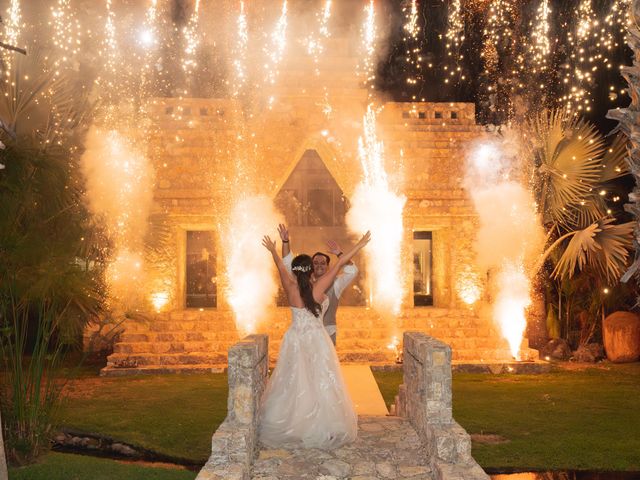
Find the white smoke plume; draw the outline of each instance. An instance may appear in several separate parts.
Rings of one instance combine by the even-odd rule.
[[[517,148],[505,141],[483,140],[472,146],[468,153],[464,182],[478,214],[480,224],[475,247],[479,267],[491,273],[492,301],[494,320],[499,324],[515,358],[519,358],[519,351],[526,324],[525,310],[530,303],[531,278],[535,273],[529,268],[539,253],[544,236],[540,222],[535,212],[533,196],[518,178]]]
[[[98,128],[93,126],[87,135],[86,148],[81,160],[82,169],[86,179],[86,195],[90,210],[104,223],[114,246],[114,252],[107,269],[107,280],[109,284],[111,297],[121,305],[130,305],[136,301],[132,296],[140,293],[140,286],[144,278],[143,251],[143,243],[153,198],[154,170],[143,152],[139,151],[131,140],[117,131]]]
[[[265,319],[276,295],[278,288],[274,274],[274,263],[271,256],[261,243],[262,238],[266,233],[273,239],[277,239],[276,226],[284,221],[282,215],[276,211],[270,198],[263,195],[255,195],[237,201],[231,211],[229,222],[222,227],[224,251],[228,253],[226,271],[228,285],[226,294],[228,301],[234,312],[237,326],[242,335],[254,333],[259,323]]]

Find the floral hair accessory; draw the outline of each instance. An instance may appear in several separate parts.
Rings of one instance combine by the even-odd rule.
[[[305,266],[299,265],[292,268],[292,271],[308,272],[312,269],[311,268],[310,266]]]

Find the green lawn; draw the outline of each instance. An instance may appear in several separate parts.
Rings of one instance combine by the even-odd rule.
[[[84,376],[68,385],[67,390],[69,395],[60,412],[58,424],[89,433],[97,433],[149,449],[159,453],[204,463],[210,454],[211,435],[226,416],[227,386],[227,374],[208,374],[204,375],[164,375],[114,378],[88,377]]]
[[[486,444],[474,442],[473,455],[484,468],[577,469],[610,470],[640,470],[640,415],[638,411],[640,395],[640,363],[624,365],[611,365],[572,371],[557,369],[548,374],[524,375],[453,374],[453,417],[470,433],[500,435],[508,441],[502,443]],[[401,379],[400,372],[374,372],[387,403],[391,403]]]
[[[112,460],[52,452],[42,457],[37,464],[19,468],[10,468],[8,477],[12,480],[117,480],[125,479],[146,480],[193,480],[196,476],[195,472],[183,470],[141,466],[121,463]]]
[[[640,394],[640,363],[625,365],[605,365],[574,371],[556,369],[548,374],[524,375],[453,374],[454,418],[472,434],[495,434],[504,438],[506,442],[490,444],[474,442],[474,456],[484,468],[627,470],[640,470],[640,416],[637,411]],[[68,385],[68,398],[60,413],[60,424],[69,428],[105,435],[164,454],[203,463],[209,455],[211,435],[226,416],[227,380],[226,374],[149,376],[114,378],[100,378],[84,372],[81,377]],[[149,479],[194,478],[193,472],[136,467],[112,461],[49,453],[38,465],[12,470],[12,479],[132,478]],[[401,379],[401,372],[373,372],[386,402],[392,403]],[[118,473],[121,468],[140,468],[140,474]],[[91,462],[107,462],[109,467],[99,468]],[[48,476],[38,476],[44,471],[53,472]],[[98,469],[103,476],[93,475]]]

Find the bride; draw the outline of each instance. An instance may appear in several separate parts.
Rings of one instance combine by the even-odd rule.
[[[299,255],[292,261],[292,277],[277,252],[275,242],[265,235],[262,243],[270,251],[277,266],[281,281],[292,310],[292,322],[283,339],[277,363],[265,389],[260,412],[259,438],[262,444],[270,448],[295,447],[332,449],[353,441],[357,435],[357,417],[343,380],[335,348],[323,325],[322,318],[328,305],[328,298],[325,293],[342,267],[361,249],[370,241],[370,235],[368,231],[351,250],[341,255],[335,265],[314,283],[310,280],[313,268],[311,256]]]

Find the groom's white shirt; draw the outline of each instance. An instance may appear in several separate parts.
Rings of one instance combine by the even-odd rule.
[[[344,266],[341,273],[337,275],[333,283],[329,289],[333,288],[336,298],[339,299],[347,286],[354,280],[358,272],[358,269],[353,262]],[[291,267],[294,256],[291,252],[283,258],[283,262],[289,272],[292,273]],[[336,325],[325,325],[325,329],[330,336],[336,333]]]

